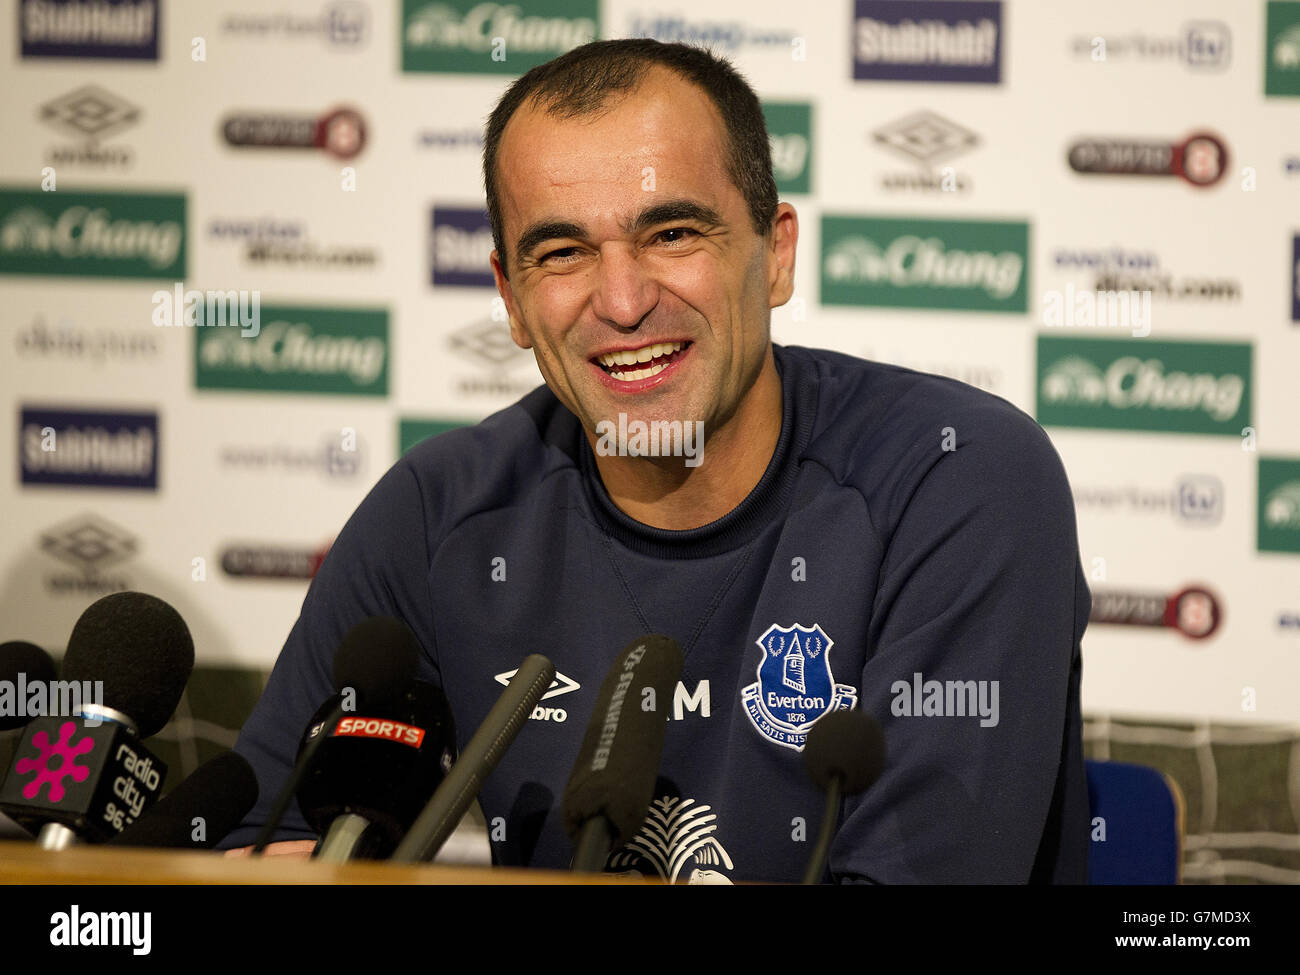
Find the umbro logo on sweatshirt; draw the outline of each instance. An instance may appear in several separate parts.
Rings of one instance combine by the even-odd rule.
[[[542,697],[542,701],[560,696],[580,689],[581,684],[557,670],[555,677]],[[544,707],[538,704],[529,715],[530,720],[537,720],[561,722],[567,721],[568,713],[564,708],[554,707]],[[494,679],[505,687],[510,681],[518,672],[518,668],[495,675]]]
[[[694,692],[688,691],[684,682],[680,680],[675,689],[672,705],[671,717],[680,722],[689,713],[702,718],[711,718],[710,683],[708,679],[698,680]],[[557,671],[555,677],[541,699],[543,701],[579,690],[582,686],[579,682]],[[530,720],[562,722],[567,721],[568,713],[564,708],[544,706],[538,704],[529,715]],[[494,675],[494,681],[506,687],[518,671],[516,669]]]

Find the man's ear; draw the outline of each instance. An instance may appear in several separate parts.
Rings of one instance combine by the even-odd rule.
[[[501,264],[498,252],[494,249],[489,257],[497,289],[506,307],[512,339],[521,349],[532,349],[532,344],[526,332],[520,323],[521,319],[511,286],[505,274]]]
[[[793,296],[795,259],[798,234],[798,217],[792,205],[783,202],[779,204],[774,215],[767,253],[769,288],[769,307],[775,308],[785,304]]]

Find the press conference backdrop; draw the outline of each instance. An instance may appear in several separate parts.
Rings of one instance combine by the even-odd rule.
[[[218,0],[12,0],[0,22],[0,320],[1,454],[11,473],[0,479],[0,636],[61,649],[77,616],[95,597],[125,588],[152,592],[177,606],[194,633],[201,669],[170,733],[187,767],[206,749],[231,742],[295,618],[310,577],[337,531],[377,478],[414,442],[502,409],[542,381],[530,354],[512,345],[487,264],[491,247],[479,170],[483,120],[514,76],[590,38],[642,36],[704,43],[733,60],[763,98],[780,190],[801,216],[795,298],[771,317],[776,342],[824,347],[955,377],[1008,399],[1046,426],[1070,474],[1094,613],[1084,644],[1089,753],[1148,761],[1172,771],[1189,797],[1188,880],[1300,880],[1300,185],[1300,2],[1067,2],[851,0],[812,4],[730,0],[688,5],[559,0],[507,4],[464,0]]]

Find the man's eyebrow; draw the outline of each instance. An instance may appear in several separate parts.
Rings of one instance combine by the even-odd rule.
[[[710,207],[690,200],[673,200],[655,204],[644,209],[621,226],[625,233],[634,234],[656,225],[677,221],[689,221],[713,226],[720,225],[723,221],[717,211]],[[535,224],[526,229],[517,241],[516,248],[517,261],[523,261],[539,245],[548,240],[564,238],[583,238],[588,235],[586,228],[578,224],[561,221],[543,221]]]
[[[547,221],[534,224],[525,230],[518,240],[516,247],[517,262],[521,262],[540,244],[548,240],[562,238],[584,238],[587,234],[586,229],[580,225],[568,222],[556,221]]]
[[[722,218],[714,209],[694,201],[682,199],[657,203],[642,210],[628,223],[623,224],[623,228],[626,233],[636,233],[659,224],[677,221],[689,221],[714,226],[722,224]]]

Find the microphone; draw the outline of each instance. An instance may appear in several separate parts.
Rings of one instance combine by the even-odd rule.
[[[258,783],[251,765],[237,752],[227,751],[205,763],[128,827],[108,842],[112,845],[161,848],[211,849],[232,830],[255,805],[258,794]]]
[[[841,797],[860,793],[876,781],[884,768],[887,751],[883,731],[875,719],[859,710],[837,710],[818,719],[808,734],[803,754],[805,768],[815,784],[826,792],[827,798],[822,826],[802,882],[805,886],[818,883],[825,870],[831,840],[838,816],[838,807]]]
[[[55,666],[49,654],[39,646],[25,641],[8,641],[0,645],[0,733],[25,726],[31,718],[39,716],[28,707],[30,688],[42,686],[47,694],[56,677]],[[41,711],[49,710],[42,706]]]
[[[79,838],[94,842],[106,841],[135,821],[158,797],[168,768],[140,743],[163,727],[180,700],[194,663],[194,644],[184,621],[168,603],[137,591],[106,595],[86,609],[73,629],[64,659],[60,695],[67,717],[39,717],[27,725],[0,793],[0,809],[36,836],[44,849],[63,849]],[[95,700],[84,701],[82,690],[93,686]]]
[[[346,713],[332,730],[314,719],[301,745],[304,749],[319,740],[318,753],[297,791],[298,804],[307,822],[322,836],[313,856],[333,863],[356,859],[385,859],[394,849],[453,763],[455,738],[453,720],[446,698],[438,687],[423,681],[413,681],[404,697],[375,706],[366,705],[363,714]],[[316,714],[318,719],[337,705],[332,697]]]
[[[414,636],[405,624],[393,617],[370,617],[353,626],[344,636],[335,654],[333,672],[336,695],[330,699],[335,704],[319,721],[321,733],[308,735],[306,747],[301,747],[293,770],[278,794],[267,821],[260,830],[253,846],[253,855],[262,853],[288,808],[322,744],[328,739],[345,713],[359,706],[380,706],[400,699],[413,682],[418,666],[419,648]],[[315,717],[309,725],[309,731],[318,723]]]
[[[680,646],[668,636],[650,635],[634,641],[618,657],[602,685],[563,798],[562,811],[566,829],[575,846],[573,871],[601,872],[611,851],[631,840],[644,821],[653,793],[667,728],[667,703],[680,677],[684,658]]]
[[[478,793],[482,782],[493,770],[555,677],[555,667],[543,655],[533,654],[525,659],[468,743],[459,759],[443,780],[391,858],[394,862],[411,863],[432,860]]]

